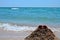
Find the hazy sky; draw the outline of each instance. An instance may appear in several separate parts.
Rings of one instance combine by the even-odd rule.
[[[60,7],[60,0],[0,0],[0,7]]]

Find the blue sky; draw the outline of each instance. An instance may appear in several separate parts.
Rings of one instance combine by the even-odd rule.
[[[60,7],[60,0],[0,0],[0,7]]]

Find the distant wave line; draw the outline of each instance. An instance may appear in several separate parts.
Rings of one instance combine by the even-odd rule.
[[[20,8],[10,8],[14,10],[15,10]]]

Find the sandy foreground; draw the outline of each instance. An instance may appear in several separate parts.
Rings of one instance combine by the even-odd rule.
[[[18,31],[20,32],[12,31],[8,31],[4,30],[6,31],[0,29],[0,40],[24,40],[24,38],[28,36],[30,34],[31,34],[32,31]],[[60,40],[59,37],[60,39],[59,35],[60,37],[60,32],[54,32],[57,37],[56,40]]]

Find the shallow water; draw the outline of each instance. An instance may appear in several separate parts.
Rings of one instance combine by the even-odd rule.
[[[60,7],[15,7],[17,8],[11,7],[0,7],[0,22],[10,22],[15,23],[28,24],[41,24],[39,23],[46,24],[60,24]]]

